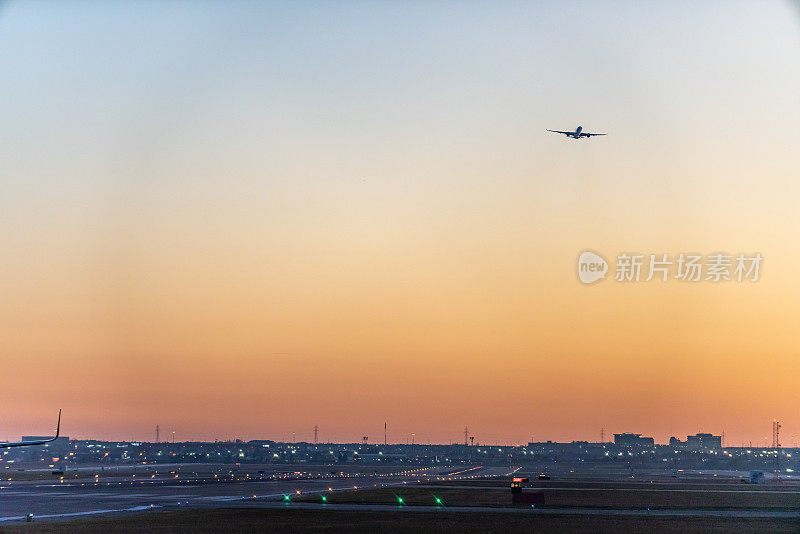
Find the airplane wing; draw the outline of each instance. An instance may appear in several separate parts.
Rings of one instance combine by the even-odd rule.
[[[549,130],[549,129],[546,131],[557,133],[568,135],[574,135],[574,132],[561,131]]]
[[[61,410],[59,410],[58,421],[57,426],[56,433],[54,437],[43,440],[24,441],[16,442],[12,442],[0,443],[0,448],[5,448],[25,446],[39,445],[44,444],[55,441],[59,436],[60,428],[60,424]]]
[[[605,133],[583,133],[582,131],[581,136],[582,137],[588,137],[595,136],[608,135]]]

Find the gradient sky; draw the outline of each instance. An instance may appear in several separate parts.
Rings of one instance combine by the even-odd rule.
[[[78,438],[153,439],[155,426],[182,439],[311,439],[318,424],[321,440],[380,440],[387,420],[392,441],[450,442],[468,425],[479,443],[598,439],[601,431],[651,434],[659,441],[700,431],[725,432],[728,444],[763,443],[774,417],[783,421],[784,445],[800,442],[800,184],[800,11],[789,2],[325,2],[237,3],[9,2],[0,6],[0,377],[0,439],[48,432],[62,407],[65,433]],[[581,284],[575,278],[575,256],[587,247],[604,253],[759,252],[765,257],[761,280],[754,284]],[[611,134],[579,143],[544,131],[578,126]]]

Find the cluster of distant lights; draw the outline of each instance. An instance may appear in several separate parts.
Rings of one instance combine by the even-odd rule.
[[[46,487],[67,487],[104,486],[108,487],[141,484],[152,484],[161,482],[155,479],[160,473],[151,473],[148,480],[143,480],[119,481],[100,482],[98,473],[94,473],[92,482],[65,482],[63,475],[59,477],[59,484],[36,484],[35,488]],[[424,473],[436,467],[426,467],[424,468],[377,474],[377,473],[362,475],[357,472],[357,476],[421,476],[430,480],[433,477]],[[450,473],[445,477],[436,476],[436,480],[458,480],[480,478],[487,478],[487,475],[465,475],[483,467],[479,466]],[[288,474],[294,477],[303,476],[317,478],[319,474],[310,472],[294,472],[290,473],[276,473],[269,477],[273,479],[280,478],[286,478]],[[351,487],[339,488],[328,487],[328,494],[338,491],[346,491],[362,489],[370,486],[361,486],[355,485]],[[180,474],[176,471],[170,471],[161,474],[162,480],[166,480],[168,476],[179,480]],[[320,493],[321,504],[327,504],[328,496],[323,492],[309,490],[308,494]],[[206,478],[196,479],[186,478],[181,482],[204,482],[211,479]],[[444,505],[442,498],[434,495],[434,504],[439,507]],[[291,503],[292,494],[284,494],[283,502]],[[398,505],[402,506],[406,503],[401,496],[396,496]],[[258,495],[243,496],[242,499],[259,499]],[[233,478],[233,480],[253,480],[248,474],[243,478]],[[371,487],[383,487],[387,484],[372,484]],[[302,491],[298,488],[293,495],[302,495]],[[136,472],[130,475],[131,479],[136,479]],[[178,505],[189,504],[189,501],[179,502]],[[340,472],[339,476],[348,476],[344,472]],[[505,475],[488,475],[488,477],[496,477]],[[521,468],[517,468],[506,475],[515,472]],[[214,474],[213,478],[218,480],[218,474]],[[422,478],[418,478],[415,482],[422,482]],[[405,485],[409,481],[401,481]]]
[[[465,473],[474,471],[483,467],[479,466],[452,473],[445,477],[436,477],[436,480],[458,480],[504,476],[506,475],[462,475]],[[392,473],[361,475],[364,476],[388,476],[421,475],[434,467],[428,467],[413,470],[399,471]],[[335,489],[329,486],[328,492],[357,490],[368,486],[355,486]],[[83,487],[88,485],[95,486],[101,485],[99,481],[99,474],[94,474],[94,482],[75,484],[76,487]],[[116,481],[118,482],[104,482],[102,485],[109,486],[133,485],[137,482]],[[311,491],[307,494],[320,493],[321,503],[328,503],[328,496],[323,492]],[[443,506],[443,501],[439,496],[434,496],[434,505]],[[284,495],[283,501],[291,503],[292,493]],[[304,472],[294,472],[290,474],[296,476],[302,474],[316,476],[316,474]],[[173,470],[162,475],[174,475],[174,478],[179,478],[179,474]],[[53,487],[58,485],[52,484],[36,484],[35,487]],[[183,482],[203,482],[203,479],[187,479]],[[404,505],[405,503],[402,497],[398,496],[396,498],[399,505]],[[241,497],[243,499],[259,499],[257,495]],[[154,483],[150,480],[139,480],[139,484]],[[284,478],[288,473],[276,474],[277,478]],[[60,485],[64,484],[64,477],[60,476],[59,481]],[[303,495],[302,491],[297,489],[294,494]],[[158,473],[150,474],[151,479],[155,478]],[[373,484],[372,487],[384,486],[384,484]],[[66,482],[65,486],[72,487],[72,483]],[[137,474],[132,474],[130,478],[135,478]],[[187,501],[178,504],[189,504]],[[422,478],[415,481],[422,482]],[[402,481],[406,485],[409,481]],[[238,477],[236,480],[245,480]],[[516,468],[512,473],[520,469]],[[215,480],[218,475],[214,474]],[[249,475],[245,478],[250,479]],[[463,476],[455,476],[460,474]]]
[[[428,477],[437,480],[458,480],[504,476],[508,476],[519,471],[521,467],[516,468],[509,472],[501,475],[469,474],[483,467],[477,466],[450,473],[442,476]],[[381,473],[369,473],[365,474],[357,473],[350,474],[341,471],[337,474],[325,474],[323,478],[346,478],[356,476],[380,476],[385,477],[396,476],[420,475],[435,467],[427,467],[418,469]],[[320,478],[321,473],[301,471],[295,471],[290,473],[286,472],[270,474],[267,478],[276,479]],[[328,495],[336,491],[343,491],[358,490],[359,486],[355,485],[351,487],[339,488],[327,487],[327,495],[324,491],[308,491],[307,495],[318,493],[320,497],[320,503],[328,504]],[[288,504],[292,502],[292,495],[304,495],[299,488],[293,493],[284,494],[283,501]],[[99,486],[99,473],[94,473],[94,483],[79,483],[80,488],[87,485]],[[108,486],[117,485],[134,485],[135,481],[127,482],[118,481],[103,483]],[[444,506],[444,502],[441,497],[434,495],[432,504],[439,506]],[[406,506],[405,499],[399,495],[394,495],[395,499],[398,506]],[[176,470],[162,473],[162,477],[173,476],[178,480],[179,474]],[[231,476],[233,480],[252,480],[249,474],[245,474],[244,478]],[[242,499],[259,499],[258,495],[243,496]],[[184,482],[202,482],[207,479],[188,479]],[[35,484],[36,489],[41,486],[50,487],[56,486],[52,484]],[[151,473],[149,478],[154,480],[159,473]],[[59,478],[59,484],[64,484],[64,475]],[[141,485],[152,481],[149,480],[139,480]],[[189,501],[179,502],[178,505],[189,504]],[[784,469],[788,473],[792,473],[793,469]],[[214,474],[212,478],[217,479],[219,474]],[[136,478],[136,474],[132,473],[130,478]],[[759,451],[761,457],[765,455],[763,451]],[[68,481],[65,486],[73,486]],[[372,487],[378,487],[380,484],[373,484]],[[254,478],[264,479],[263,476]],[[401,483],[406,485],[408,480]],[[746,453],[753,453],[749,449]],[[421,483],[421,478],[416,480]],[[362,489],[369,486],[361,486]],[[229,470],[228,474],[233,475]]]
[[[120,485],[145,484],[158,484],[164,481],[177,479],[181,482],[188,483],[229,482],[240,482],[270,480],[299,480],[345,478],[416,476],[425,475],[425,472],[433,467],[383,473],[346,473],[342,471],[332,474],[328,473],[299,471],[255,474],[248,473],[236,474],[230,469],[226,473],[202,474],[195,472],[180,473],[175,471],[148,473],[139,473],[139,480],[130,482],[124,481],[108,481],[100,482],[100,474],[96,473],[88,478],[94,478],[93,482],[74,482],[66,481],[63,475],[59,476],[59,485],[76,486]],[[52,487],[56,484],[38,484],[34,487]],[[130,479],[136,479],[137,473],[129,474]],[[121,478],[129,475],[120,475],[116,478]],[[55,467],[51,463],[50,468]],[[131,469],[137,469],[133,465]]]
[[[507,473],[494,475],[490,474],[464,476],[463,473],[471,472],[484,467],[479,466],[452,473],[445,477],[435,477],[435,480],[461,480],[479,478],[488,478],[508,476],[519,471],[522,467],[518,467]],[[323,492],[311,491],[306,494],[320,493],[320,501],[323,505],[328,503],[328,496]],[[343,491],[358,490],[360,486],[354,486],[351,488],[342,488],[335,490],[331,487],[328,488],[328,494],[338,491]],[[444,501],[440,496],[433,495],[433,503],[437,506],[444,506]],[[394,495],[396,502],[399,506],[406,506],[405,499],[399,495]],[[292,502],[292,493],[283,494],[283,502],[288,504]],[[424,471],[432,468],[425,468],[420,470],[401,472],[397,474],[406,473],[413,473],[417,471]],[[294,495],[302,495],[301,490],[296,490]],[[257,495],[253,495],[250,499],[257,499]],[[379,487],[379,484],[373,484],[372,487]],[[407,484],[408,481],[403,481],[402,484]],[[418,478],[417,482],[423,481]],[[361,487],[363,490],[366,486]],[[460,474],[463,476],[455,476]]]
[[[315,478],[340,478],[385,477],[409,476],[422,473],[431,467],[419,469],[378,473],[373,472],[367,473],[346,473],[342,471],[333,474],[327,473],[314,473],[302,471],[273,473],[260,473],[251,477],[250,473],[237,475],[230,471],[221,477],[219,473],[213,475],[213,479],[193,473],[194,479],[187,472],[182,482],[187,483],[202,483],[210,481],[227,482],[262,480],[285,480]],[[754,449],[737,448],[733,452],[726,450],[718,451],[713,449],[696,451],[673,450],[675,455],[688,452],[701,452],[707,454],[720,455],[732,458],[736,456],[752,455],[758,457],[770,457],[780,454],[787,458],[792,458],[792,453],[785,450],[780,451],[766,447]],[[486,475],[469,475],[463,474],[479,468],[471,468],[443,476],[439,475],[434,478],[438,481],[446,481],[481,478],[485,479]],[[167,479],[167,474],[163,474],[161,479],[155,480],[158,473],[150,474],[149,480],[128,481],[102,482],[103,485],[132,485],[136,483],[145,484],[149,483],[156,484]],[[59,484],[87,486],[100,486],[99,475],[94,474],[94,482],[65,482],[64,476],[58,477]],[[630,450],[615,453],[617,457],[652,454],[658,453],[655,449],[644,449],[636,451]],[[474,448],[478,453],[487,454],[491,452],[502,453],[502,448],[498,447]],[[110,449],[111,445],[89,443],[86,448]],[[227,449],[227,454],[234,454],[235,450],[239,457],[244,457],[243,449]],[[203,456],[210,457],[210,453],[183,452],[191,456]],[[180,479],[179,473],[169,472],[171,479]],[[521,452],[526,455],[530,452],[533,456],[534,452],[522,447]],[[124,450],[120,452],[123,458],[129,458],[128,451]],[[296,452],[295,446],[289,445],[284,448],[291,449],[292,454]],[[793,474],[794,469],[786,468],[784,472]],[[605,451],[605,456],[611,456],[611,451]],[[101,459],[109,456],[109,452],[105,452]],[[178,454],[173,452],[166,454],[174,457]],[[14,460],[5,460],[6,464],[14,463]],[[133,442],[129,446],[139,446],[139,443]],[[115,448],[121,448],[125,445],[115,444]],[[71,452],[67,455],[71,458],[75,454]],[[132,474],[130,478],[135,479],[137,474]],[[11,465],[4,465],[5,469],[9,469]],[[334,454],[333,450],[328,450],[329,454]],[[5,456],[10,451],[2,451]],[[272,456],[278,459],[278,453]],[[265,443],[262,447],[270,447]],[[353,454],[359,454],[354,449]],[[0,462],[5,461],[0,456]],[[666,457],[662,461],[669,461]],[[143,457],[143,452],[138,454]],[[446,463],[451,460],[446,458]],[[147,461],[140,464],[146,465]],[[357,485],[352,489],[358,489]],[[219,451],[215,454],[221,455]],[[51,468],[55,465],[49,464]],[[159,451],[158,456],[163,452]],[[54,462],[59,460],[54,458]],[[373,486],[378,487],[378,483]]]
[[[204,458],[221,457],[225,454],[243,459],[248,457],[244,448],[236,447],[230,447],[231,443],[225,442],[218,442],[228,446],[224,451],[201,452],[184,450],[193,443],[162,443],[163,447],[178,448],[185,449],[177,452],[159,450],[153,453],[154,457],[160,458],[164,456],[177,460],[182,457],[195,458]],[[141,442],[102,442],[82,444],[87,449],[98,449],[101,454],[100,462],[111,455],[105,449],[124,449],[117,453],[119,459],[127,463],[133,459],[131,453],[143,464],[147,463],[144,452],[136,451],[129,451],[127,447],[139,447],[146,444]],[[747,450],[745,454],[743,447],[733,451],[708,449],[693,451],[689,450],[671,451],[675,454],[688,453],[701,453],[709,455],[720,455],[731,458],[739,456],[750,455],[758,457],[767,457],[779,454],[790,459],[792,454],[785,449],[779,452],[768,447]],[[294,444],[280,443],[272,443],[278,447],[278,452],[272,453],[272,459],[281,460],[288,455],[294,455],[301,452],[301,448]],[[608,457],[641,456],[649,454],[660,454],[654,447],[653,449],[626,450],[621,452],[605,450],[604,455]],[[483,455],[494,454],[503,454],[503,446],[478,446],[472,449],[475,453]],[[529,455],[541,454],[544,450],[535,451],[525,447],[506,447],[508,454],[516,454]],[[327,445],[320,446],[307,444],[304,449],[325,453],[332,455],[337,454]],[[339,473],[338,478],[351,478],[369,475]],[[351,453],[355,456],[359,456],[359,450],[340,449],[338,453],[345,452]],[[436,459],[436,463],[451,463],[451,458]],[[593,447],[588,446],[584,448],[583,444],[575,443],[578,449],[588,450]],[[430,459],[428,455],[417,455],[418,459]],[[261,444],[260,447],[269,449],[271,444]],[[388,473],[380,476],[397,476],[397,474]],[[76,443],[73,450],[79,450],[79,444]],[[602,444],[604,449],[612,444]],[[383,455],[383,451],[378,451],[377,456]],[[76,453],[70,452],[68,456],[73,457]],[[198,441],[195,445],[207,445]],[[577,461],[584,462],[584,458],[578,458]],[[284,478],[292,475],[280,475]],[[3,451],[4,456],[10,451]],[[552,448],[547,450],[555,452]],[[13,459],[6,462],[12,463]],[[3,466],[8,469],[9,465]]]

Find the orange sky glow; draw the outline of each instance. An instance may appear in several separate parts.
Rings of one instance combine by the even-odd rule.
[[[444,443],[461,440],[466,425],[478,443],[591,440],[623,431],[655,436],[657,443],[701,431],[726,434],[726,444],[763,443],[774,417],[782,421],[785,446],[800,442],[800,256],[797,170],[800,166],[800,31],[789,4],[767,2],[713,10],[710,6],[656,7],[540,4],[429,10],[386,3],[365,9],[283,5],[249,9],[200,3],[184,14],[153,4],[160,20],[143,32],[123,5],[101,6],[69,26],[57,4],[10,4],[0,12],[0,65],[7,72],[0,96],[16,105],[0,111],[0,123],[10,125],[0,145],[5,193],[0,201],[0,356],[2,360],[0,440],[48,432],[61,407],[64,433],[79,438],[151,440],[156,425],[179,440],[248,439],[311,440],[318,424],[321,441],[378,440],[387,421],[390,442]],[[597,250],[613,263],[618,253],[760,253],[765,258],[758,283],[600,282],[586,287],[577,280],[575,258],[583,249]],[[544,131],[578,126],[610,135],[578,142]],[[573,40],[584,36],[596,45],[578,50],[552,41],[566,29]]]

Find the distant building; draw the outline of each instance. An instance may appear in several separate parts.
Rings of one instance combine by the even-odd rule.
[[[614,441],[615,445],[623,447],[654,447],[654,437],[644,437],[640,434],[626,433],[614,434]]]
[[[722,448],[722,440],[721,436],[715,436],[709,433],[699,433],[692,436],[687,436],[686,447],[689,450],[717,450]]]
[[[36,446],[41,448],[40,450],[50,449],[65,450],[69,447],[70,438],[67,436],[60,436],[53,441],[45,444]],[[28,441],[44,441],[52,438],[52,436],[22,436],[21,439],[23,442]]]
[[[672,436],[669,443],[671,447],[678,449],[685,449],[691,451],[703,451],[718,450],[722,448],[722,440],[721,436],[716,436],[709,433],[700,433],[686,437],[686,441],[682,441]]]

